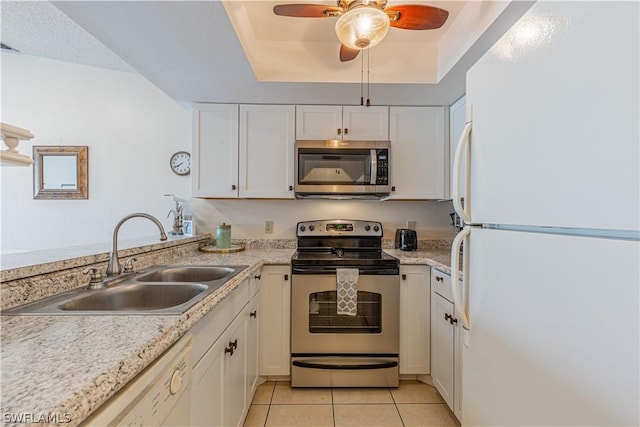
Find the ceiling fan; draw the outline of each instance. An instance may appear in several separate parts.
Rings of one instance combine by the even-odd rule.
[[[283,4],[274,6],[273,12],[280,16],[314,18],[338,17],[335,28],[338,38],[341,42],[340,55],[340,60],[344,62],[352,60],[358,56],[360,50],[370,48],[380,43],[387,33],[390,26],[397,28],[411,30],[425,30],[441,28],[446,21],[449,14],[446,10],[431,6],[414,4],[396,5],[386,8],[387,0],[337,0],[337,6],[331,6],[316,4]]]

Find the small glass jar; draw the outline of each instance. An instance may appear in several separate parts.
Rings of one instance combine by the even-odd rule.
[[[220,249],[227,249],[231,247],[231,225],[223,223],[222,225],[218,225],[216,229],[216,247]]]

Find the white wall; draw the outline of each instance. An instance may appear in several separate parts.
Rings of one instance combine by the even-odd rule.
[[[34,200],[32,167],[4,167],[0,168],[1,186],[1,212],[0,247],[2,251],[42,249],[109,241],[115,224],[125,215],[139,211],[150,213],[160,219],[168,231],[172,226],[167,214],[172,204],[165,192],[187,197],[190,190],[189,177],[179,177],[169,170],[169,158],[176,150],[190,150],[191,118],[190,113],[156,88],[140,75],[4,52],[1,57],[2,85],[1,121],[30,130],[35,136],[33,140],[20,143],[19,152],[31,155],[32,145],[85,145],[89,147],[89,200]],[[120,238],[158,234],[154,224],[142,219],[133,219],[121,228]]]
[[[189,177],[178,177],[169,170],[168,161],[171,154],[179,150],[190,151],[191,114],[139,75],[21,55],[2,53],[2,122],[26,128],[35,135],[34,140],[20,143],[20,152],[31,155],[32,145],[89,145],[89,200],[34,200],[32,167],[4,167],[0,168],[1,188],[1,211],[0,248],[3,252],[52,248],[109,241],[115,224],[127,214],[140,211],[150,213],[160,219],[168,231],[172,226],[167,214],[172,205],[165,192],[188,198],[190,191]],[[232,224],[232,238],[295,238],[295,226],[298,221],[333,218],[378,220],[383,223],[386,238],[392,238],[396,228],[405,228],[407,220],[416,221],[419,238],[452,238],[453,229],[449,225],[450,202],[346,201],[318,200],[211,200],[191,199],[198,232],[215,232],[216,225],[224,222]],[[133,219],[121,228],[120,239],[154,234],[158,232],[153,224],[142,219]],[[264,235],[264,222],[274,220],[274,234]]]
[[[258,200],[216,200],[192,199],[190,203],[194,213],[197,232],[215,232],[216,225],[225,222],[232,225],[232,238],[259,238],[294,239],[296,223],[300,221],[322,219],[359,219],[379,221],[383,224],[384,238],[393,239],[397,228],[406,228],[406,220],[416,221],[416,228],[419,239],[452,239],[456,231],[450,226],[449,213],[454,211],[451,202],[423,201],[384,201],[330,200],[276,200],[272,201]],[[264,220],[274,220],[274,234],[264,234]]]

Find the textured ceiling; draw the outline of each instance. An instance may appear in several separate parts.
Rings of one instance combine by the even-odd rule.
[[[15,49],[24,54],[44,57],[69,62],[129,72],[136,71],[81,27],[48,1],[0,1],[1,36],[2,43]]]

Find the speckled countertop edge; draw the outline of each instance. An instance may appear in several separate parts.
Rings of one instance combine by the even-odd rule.
[[[166,316],[1,316],[3,342],[2,351],[2,413],[72,414],[72,422],[60,425],[74,426],[79,424],[176,342],[194,325],[255,271],[264,265],[288,265],[294,249],[250,249],[245,252],[220,255],[197,253],[172,260],[171,264],[247,265],[248,267],[216,291],[182,315]],[[408,252],[392,249],[384,249],[387,253],[400,259],[401,264],[428,265],[450,274],[449,251],[441,249]],[[79,352],[91,347],[94,351],[84,358],[68,356],[70,349],[64,348],[66,336],[60,336],[60,348],[46,347],[46,343],[39,340],[39,334],[50,333],[49,329],[61,324],[71,329],[84,328],[90,332],[72,346]],[[121,345],[114,357],[99,357],[95,355],[95,349],[108,349],[113,346],[115,341]],[[21,377],[31,372],[49,373],[35,378]],[[31,360],[15,348],[27,346]],[[75,377],[79,374],[89,375],[83,380]],[[6,343],[6,337],[18,341]],[[56,363],[55,368],[51,373],[51,363]],[[39,347],[48,350],[37,353]],[[14,425],[5,422],[3,416],[2,425]],[[102,334],[97,338],[93,332]],[[111,331],[110,337],[103,337]],[[103,346],[95,344],[99,340]]]

